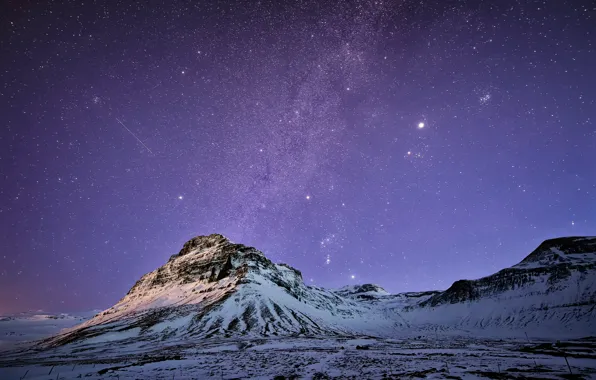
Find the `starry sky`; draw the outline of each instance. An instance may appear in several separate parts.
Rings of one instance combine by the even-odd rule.
[[[259,249],[275,262],[286,262],[302,271],[305,283],[329,287],[358,283],[378,283],[391,292],[444,289],[457,279],[481,277],[518,262],[545,238],[570,235],[594,235],[596,228],[596,7],[592,1],[391,1],[194,1],[150,2],[128,1],[5,2],[0,11],[0,242],[0,313],[27,310],[70,311],[109,307],[123,296],[140,276],[159,267],[190,238],[215,232]]]

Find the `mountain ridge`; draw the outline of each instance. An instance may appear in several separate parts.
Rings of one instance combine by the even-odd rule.
[[[175,337],[196,338],[242,335],[260,336],[281,335],[386,335],[407,333],[411,330],[448,329],[463,331],[492,328],[510,331],[532,328],[565,320],[568,326],[596,336],[596,328],[588,323],[596,316],[596,282],[596,237],[574,237],[550,239],[541,244],[518,264],[477,280],[457,280],[447,290],[390,294],[378,285],[368,284],[349,286],[331,290],[305,285],[300,271],[286,264],[275,264],[256,248],[234,243],[218,233],[205,236],[198,236],[186,242],[178,253],[171,256],[164,265],[142,276],[119,302],[85,322],[42,343],[53,346],[80,341],[91,341],[115,335],[151,340]]]

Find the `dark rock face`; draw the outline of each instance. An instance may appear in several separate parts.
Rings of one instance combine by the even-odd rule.
[[[210,248],[215,246],[221,244],[229,243],[229,240],[220,234],[213,234],[206,236],[198,236],[186,242],[181,249],[178,254],[171,256],[170,261],[196,250],[201,250],[206,248]]]
[[[293,272],[294,272],[295,276],[301,279],[302,279],[302,275],[301,271],[297,269],[290,266],[290,265],[283,263],[281,263],[277,265],[284,267]]]
[[[207,282],[216,282],[222,279],[233,275],[244,266],[269,267],[273,265],[261,252],[252,247],[233,243],[223,236],[218,234],[214,234],[207,236],[198,236],[186,242],[179,253],[170,257],[167,264],[159,268],[156,275],[151,281],[149,286],[159,286],[170,282],[191,283],[198,281]],[[194,257],[188,256],[194,252]],[[145,281],[143,277],[139,282]],[[205,253],[210,248],[211,252]],[[136,284],[131,291],[135,290]]]
[[[481,296],[471,280],[458,280],[448,289],[444,292],[438,294],[422,304],[422,306],[430,305],[431,306],[435,306],[444,303],[455,303],[478,299]]]
[[[360,285],[355,289],[355,293],[375,292],[379,292],[380,291],[385,292],[385,290],[381,287],[377,285],[373,284],[362,284],[364,285]]]

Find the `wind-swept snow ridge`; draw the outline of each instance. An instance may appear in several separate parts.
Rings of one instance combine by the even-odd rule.
[[[500,336],[531,332],[536,335],[578,337],[596,335],[596,256],[596,237],[572,237],[547,240],[518,264],[481,279],[456,281],[448,290],[390,294],[378,285],[366,284],[331,290],[305,285],[300,271],[284,264],[274,264],[255,248],[233,243],[222,235],[212,234],[191,239],[161,267],[143,276],[118,303],[84,323],[43,342],[42,346],[56,346],[76,341],[90,344],[112,340],[134,342],[141,340],[193,339],[217,336],[358,335],[391,336],[423,333],[430,330]]]

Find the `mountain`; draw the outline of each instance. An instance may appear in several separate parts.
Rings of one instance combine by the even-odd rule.
[[[233,243],[220,234],[192,238],[160,268],[143,276],[117,304],[79,325],[42,343],[53,347],[76,341],[90,343],[117,340],[133,342],[174,339],[194,339],[218,336],[357,335],[392,336],[436,330],[489,335],[516,334],[529,331],[544,335],[568,334],[581,336],[596,335],[596,291],[596,238],[574,237],[547,240],[518,264],[481,279],[456,281],[448,290],[390,294],[378,285],[366,284],[331,290],[305,285],[300,271],[284,264],[274,264],[255,248]]]
[[[199,236],[185,243],[180,252],[172,256],[165,265],[143,276],[117,304],[75,328],[47,341],[51,345],[59,345],[83,339],[94,341],[125,338],[158,339],[180,336],[197,338],[217,336],[246,335],[266,336],[273,335],[343,335],[358,331],[373,331],[378,327],[393,328],[401,323],[379,311],[373,310],[355,300],[321,288],[305,285],[300,271],[284,264],[274,264],[255,248],[233,243],[221,235],[213,234],[208,236]]]
[[[549,333],[554,334],[586,336],[596,334],[596,302],[596,237],[566,237],[545,241],[518,264],[481,279],[456,281],[450,288],[402,311],[407,318],[415,319],[419,325],[439,325],[454,328],[467,328],[487,330],[497,327],[505,330],[530,331],[539,334]]]

